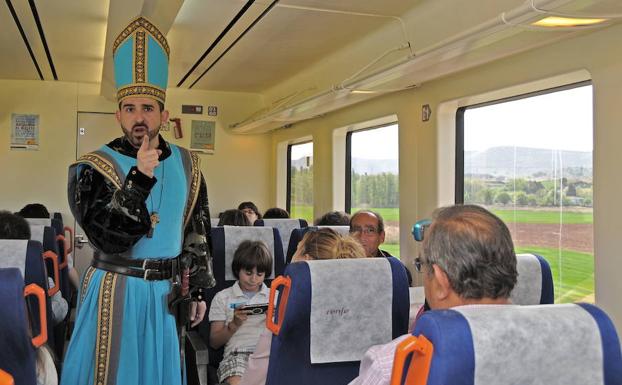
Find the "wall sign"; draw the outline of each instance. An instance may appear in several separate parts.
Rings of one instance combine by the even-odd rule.
[[[202,114],[203,112],[203,106],[199,105],[182,105],[182,113],[185,114]]]
[[[19,114],[11,114],[11,142],[10,146],[11,150],[38,150],[39,144],[39,115]]]
[[[191,129],[191,142],[190,146],[191,150],[197,150],[208,153],[213,153],[215,149],[215,122],[211,121],[204,121],[192,120]]]

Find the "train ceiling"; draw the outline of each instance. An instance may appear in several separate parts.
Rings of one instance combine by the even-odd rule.
[[[404,88],[416,84],[416,79],[404,77],[409,71],[405,69],[395,70],[395,64],[414,59],[426,61],[419,56],[485,23],[520,7],[532,6],[552,7],[558,12],[601,14],[622,13],[622,2],[617,0],[340,0],[7,0],[0,7],[0,50],[0,79],[52,80],[101,84],[102,95],[113,96],[111,41],[131,18],[139,14],[147,16],[167,35],[171,49],[169,87],[262,94],[267,100],[267,116],[301,101],[308,101],[372,75],[376,76],[365,87],[377,86],[387,91]],[[512,31],[498,29],[496,38],[484,34],[460,53],[468,56],[479,46],[492,46],[503,38],[520,45],[526,40],[518,37],[531,34],[534,47],[544,41],[526,28],[519,28]],[[380,80],[384,66],[393,69],[384,85]],[[559,32],[546,32],[548,41],[563,38]],[[374,95],[349,97],[350,104]],[[517,50],[509,46],[506,56]],[[442,75],[462,68],[447,69]],[[531,21],[516,19],[508,23]],[[311,110],[303,118],[318,112]]]

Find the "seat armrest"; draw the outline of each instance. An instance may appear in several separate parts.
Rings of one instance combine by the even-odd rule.
[[[186,362],[188,385],[208,385],[208,374],[209,352],[208,347],[197,331],[192,331],[187,332],[186,345]]]

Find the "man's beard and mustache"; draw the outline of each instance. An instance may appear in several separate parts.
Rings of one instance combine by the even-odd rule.
[[[154,129],[150,130],[146,124],[142,123],[137,123],[129,130],[122,126],[124,133],[126,137],[129,141],[135,148],[139,148],[141,145],[145,134],[148,134],[150,140],[154,139],[159,134],[159,129]]]

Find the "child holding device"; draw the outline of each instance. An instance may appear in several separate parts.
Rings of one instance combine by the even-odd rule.
[[[217,293],[212,302],[209,313],[210,329],[210,345],[216,349],[225,346],[224,357],[219,366],[217,374],[220,382],[225,382],[233,385],[238,384],[247,366],[248,358],[253,351],[261,333],[265,328],[265,313],[262,306],[255,305],[267,305],[269,297],[269,290],[263,282],[266,275],[272,273],[272,257],[266,245],[260,241],[243,241],[235,251],[232,266],[232,271],[237,280],[232,286]]]

